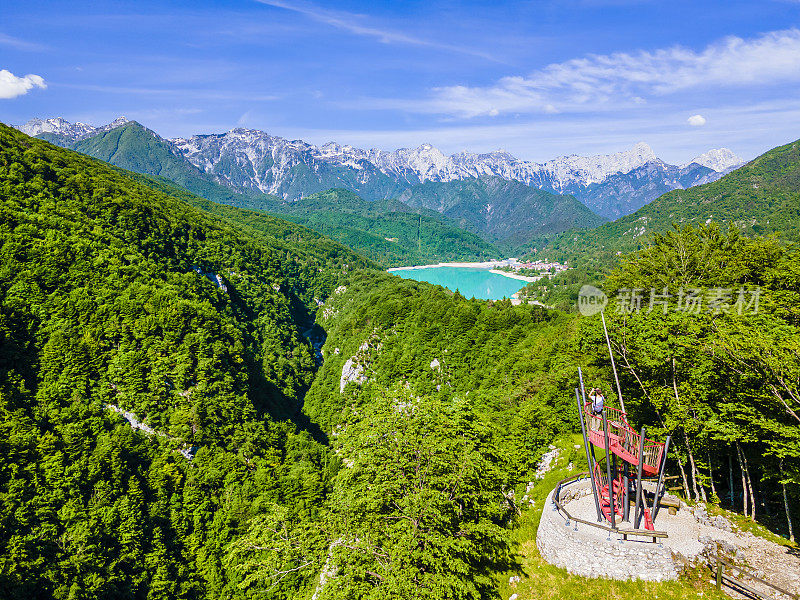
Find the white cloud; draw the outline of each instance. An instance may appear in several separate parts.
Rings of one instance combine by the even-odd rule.
[[[3,68],[0,72],[0,99],[10,99],[25,94],[35,87],[43,89],[47,87],[43,78],[39,75],[29,74],[22,77],[18,77]]]
[[[260,3],[298,13],[320,22],[356,35],[376,38],[382,43],[390,44],[394,43],[443,49],[449,51],[478,57],[497,62],[497,59],[488,54],[470,48],[437,42],[424,39],[401,32],[377,27],[365,24],[363,15],[341,11],[326,9],[307,2],[280,0],[256,0]]]
[[[40,51],[45,49],[45,46],[16,38],[0,32],[0,45],[8,46],[18,50],[29,51]]]
[[[791,82],[800,82],[800,29],[768,32],[756,38],[744,39],[733,36],[725,38],[698,51],[678,46],[650,51],[587,56],[549,65],[526,76],[511,76],[502,78],[493,85],[484,87],[454,86],[434,88],[430,97],[419,100],[375,100],[374,108],[402,108],[413,112],[452,115],[466,118],[492,114],[493,110],[502,113],[524,113],[616,109],[644,104],[648,96],[664,96],[685,90],[716,87],[752,87]]]
[[[706,118],[699,114],[690,116],[687,120],[687,122],[690,126],[697,127],[701,127],[705,125],[707,121]]]

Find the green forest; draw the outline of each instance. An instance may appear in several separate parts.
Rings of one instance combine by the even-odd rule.
[[[0,561],[0,596],[11,598],[351,599],[418,598],[469,600],[500,597],[499,574],[521,572],[517,533],[527,509],[516,501],[549,443],[578,429],[574,393],[579,365],[589,384],[608,387],[613,377],[600,319],[531,304],[469,299],[440,287],[387,275],[373,260],[295,222],[199,198],[164,179],[136,174],[0,126]],[[606,314],[628,411],[655,437],[673,436],[671,465],[688,501],[718,502],[788,538],[800,502],[800,254],[789,237],[767,237],[711,224],[649,234],[640,247],[611,261],[585,263],[611,298]],[[680,305],[689,289],[704,302],[690,312]]]
[[[501,258],[500,250],[474,233],[460,228],[459,224],[434,211],[422,209],[415,211],[403,203],[390,201],[368,201],[345,189],[333,189],[305,197],[294,202],[275,202],[265,206],[264,210],[301,224],[331,238],[386,267],[426,264],[459,260],[480,261]]]

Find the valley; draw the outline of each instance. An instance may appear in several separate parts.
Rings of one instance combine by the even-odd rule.
[[[525,1],[247,0],[136,0],[3,2],[0,23],[0,600],[785,600],[800,598],[800,3],[796,1]]]
[[[491,597],[520,566],[511,541],[517,520],[529,518],[505,491],[522,486],[553,438],[572,432],[574,403],[568,392],[580,365],[591,381],[609,381],[610,369],[597,319],[501,300],[527,284],[510,272],[444,267],[383,272],[381,265],[304,226],[315,213],[341,217],[339,229],[375,214],[374,234],[402,240],[404,223],[386,218],[390,207],[338,189],[292,202],[289,220],[193,195],[166,178],[134,173],[2,128],[3,225],[4,461],[3,584],[25,594],[114,594],[125,586],[199,598],[264,589],[334,598],[350,589],[390,590],[404,597],[444,580],[458,597]],[[796,388],[782,376],[796,368],[796,250],[775,239],[746,236],[699,223],[696,227],[649,238],[653,243],[612,266],[606,289],[657,286],[668,280],[700,285],[762,285],[764,313],[751,316],[609,313],[609,330],[627,367],[620,373],[632,412],[655,433],[685,434],[677,457],[687,503],[715,497],[737,509],[734,484],[715,474],[729,461],[722,432],[735,437],[756,481],[780,477],[779,465],[795,465],[793,454],[776,454],[798,441],[788,408]],[[705,199],[718,188],[738,194],[757,176],[776,185],[762,185],[751,201],[790,206],[797,144],[790,144],[717,181],[689,192]],[[753,439],[739,434],[740,411],[727,405],[720,378],[758,399],[758,422],[771,435]],[[778,496],[755,483],[749,517],[785,530]],[[481,266],[529,269],[568,278],[582,270],[531,258],[525,263],[490,260]],[[79,511],[74,519],[54,510],[33,510],[40,498]],[[419,213],[416,220],[418,249],[422,230],[443,222]],[[660,587],[679,598],[702,583]],[[461,531],[470,531],[468,547],[447,549]],[[421,465],[433,478],[423,484],[408,474]],[[495,258],[474,236],[475,259]],[[419,281],[450,269],[441,287]],[[603,238],[611,248],[626,248],[622,235]],[[404,515],[426,524],[423,530],[403,527]],[[336,563],[333,584],[320,575]],[[600,236],[617,222],[585,232]],[[369,553],[366,541],[381,548],[381,557]],[[44,564],[25,556],[51,556]]]
[[[714,597],[706,561],[694,561],[678,581],[645,584],[582,579],[545,564],[533,541],[550,481],[540,460],[558,446],[570,463],[556,462],[560,476],[585,466],[573,448],[576,374],[580,366],[588,384],[608,386],[618,372],[629,414],[655,437],[673,436],[670,468],[685,507],[713,505],[741,513],[741,528],[768,526],[772,553],[795,552],[791,530],[797,492],[798,252],[796,248],[798,141],[775,149],[714,181],[662,195],[631,215],[607,222],[575,198],[498,176],[419,182],[392,198],[366,199],[341,186],[291,199],[231,185],[192,164],[173,145],[133,121],[98,131],[80,127],[39,133],[57,145],[0,125],[0,137],[2,398],[0,585],[18,597],[280,598],[421,597],[471,599],[528,594],[561,597],[583,587],[629,599],[645,590],[665,598]],[[759,290],[759,311],[680,311],[678,288]],[[611,365],[600,318],[576,314],[574,297],[588,280],[608,292],[607,330],[618,364]],[[662,290],[664,311],[623,311],[622,290]],[[528,250],[518,262],[500,258],[513,248]],[[609,404],[622,400],[611,387]]]

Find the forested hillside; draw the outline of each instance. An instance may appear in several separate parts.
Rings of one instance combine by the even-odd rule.
[[[76,142],[66,144],[66,147],[134,172],[163,177],[192,192],[210,200],[235,206],[253,209],[262,209],[264,203],[276,198],[256,192],[244,192],[219,185],[212,175],[203,172],[189,162],[167,141],[135,121],[129,121],[123,125]]]
[[[379,274],[355,274],[348,284],[337,290],[320,311],[320,323],[328,332],[323,365],[306,398],[304,411],[329,434],[332,447],[347,467],[336,476],[332,506],[337,529],[359,552],[336,546],[330,554],[338,568],[336,588],[356,590],[360,598],[488,598],[497,595],[494,575],[516,565],[509,529],[518,508],[512,490],[527,475],[555,435],[571,428],[572,397],[564,393],[574,377],[574,318],[533,306],[512,306],[508,300],[493,303],[467,299],[442,288]]]
[[[649,234],[666,232],[674,224],[681,226],[688,224],[698,225],[713,221],[721,225],[729,225],[748,235],[776,233],[785,239],[794,240],[800,239],[800,140],[773,149],[714,182],[684,190],[668,192],[634,213],[589,231],[571,231],[558,236],[544,248],[544,252],[556,256],[575,256],[581,253],[613,254],[635,250],[648,240]]]
[[[532,305],[514,306],[507,300],[492,302],[469,300],[444,288],[380,274],[357,274],[345,288],[337,290],[322,309],[319,322],[329,332],[324,351],[325,362],[306,399],[305,410],[328,433],[379,390],[406,388],[413,394],[445,400],[462,397],[479,412],[509,419],[503,428],[522,445],[530,435],[538,440],[508,458],[525,462],[534,459],[536,447],[563,425],[564,399],[560,386],[574,376],[570,370],[574,357],[569,344],[576,319]],[[341,374],[348,359],[367,385],[346,385],[340,394]],[[535,419],[542,433],[528,430],[526,424]],[[540,385],[527,389],[525,382],[539,379]]]
[[[236,190],[222,185],[213,176],[200,170],[192,164],[166,140],[133,120],[123,125],[73,143],[57,140],[74,150],[134,172],[161,178],[164,184],[170,182],[208,200],[254,211],[262,211],[287,217],[337,241],[386,267],[413,264],[433,263],[450,260],[484,260],[499,257],[500,251],[473,233],[462,230],[453,222],[432,211],[414,211],[403,203],[387,201],[370,202],[344,190],[331,190],[304,197],[295,202],[285,202],[276,197],[253,190]]]
[[[397,201],[367,201],[346,190],[334,189],[312,195],[293,202],[285,202],[271,206],[268,210],[318,231],[371,259],[387,267],[420,264],[432,264],[449,261],[483,261],[502,257],[500,250],[474,233],[461,228],[454,222],[433,211],[423,209],[416,211]]]
[[[317,251],[294,238],[304,230],[287,223],[291,235],[278,239],[279,223],[262,215],[225,208],[216,219],[175,198],[181,195],[165,182],[128,177],[116,169],[3,128],[1,154],[3,228],[2,313],[2,520],[0,585],[10,596],[194,598],[241,597],[262,589],[284,596],[311,592],[327,561],[335,560],[340,576],[320,590],[330,598],[351,597],[355,590],[408,597],[446,584],[449,597],[493,596],[492,571],[510,565],[507,528],[513,515],[501,490],[514,481],[510,465],[527,462],[561,424],[553,387],[527,409],[542,412],[542,429],[508,445],[513,438],[490,423],[500,415],[524,433],[524,422],[487,392],[474,404],[461,383],[453,392],[420,401],[387,379],[361,405],[370,419],[350,421],[348,436],[337,434],[333,454],[322,443],[327,437],[297,411],[315,371],[314,349],[301,333],[309,321],[299,294],[319,299],[359,262],[345,250],[327,267],[318,262]],[[481,333],[507,349],[519,339],[547,339],[525,326],[561,327],[543,310],[469,301],[425,285],[361,271],[350,287],[369,303],[334,329],[355,343],[345,324],[405,296],[411,303],[394,307],[417,320],[449,305],[454,357],[473,367],[468,336]],[[449,514],[450,524],[431,527],[423,544],[455,544],[444,557],[428,551],[414,558],[403,528],[386,532],[384,514],[361,494],[383,464],[402,465],[409,444],[416,446],[436,479],[404,497],[409,501],[436,498],[437,514]],[[416,336],[404,372],[417,377],[420,391],[431,386],[419,362],[428,350]],[[377,532],[390,561],[366,568],[360,555],[368,538]],[[379,423],[398,431],[394,447],[367,442]],[[328,374],[315,386],[317,398],[339,390]],[[383,471],[387,503],[403,479]],[[388,407],[406,401],[410,420]],[[258,550],[265,545],[280,544],[277,553]],[[230,229],[231,222],[241,223],[250,234]],[[421,302],[408,293],[428,289]],[[477,320],[478,325],[464,333],[461,327]],[[337,473],[340,459],[351,466]]]
[[[574,430],[575,367],[582,365],[588,381],[606,386],[612,379],[599,321],[528,305],[470,300],[439,287],[387,275],[347,249],[295,223],[201,199],[161,179],[136,175],[2,127],[0,131],[0,536],[0,593],[9,598],[317,598],[438,598],[473,600],[498,597],[497,574],[515,572],[519,561],[510,534],[523,507],[512,491],[533,477],[536,461],[555,436]],[[800,268],[795,248],[705,228],[654,239],[654,246],[628,258],[605,286],[610,292],[632,288],[725,288],[761,289],[759,314],[718,311],[612,314],[619,301],[610,304],[609,319],[629,411],[657,437],[671,433],[690,497],[732,497],[733,506],[783,532],[798,495],[800,452],[798,417]]]
[[[559,195],[532,187],[517,181],[509,181],[494,177],[448,182],[427,182],[414,186],[399,196],[399,200],[412,207],[419,207],[437,211],[461,224],[462,227],[479,232],[484,238],[512,252],[522,249],[526,252],[530,250],[532,241],[544,236],[554,235],[570,229],[594,227],[606,221],[570,195]]]
[[[503,491],[516,481],[515,466],[527,465],[563,422],[556,383],[534,394],[524,381],[549,376],[548,361],[557,356],[548,331],[569,331],[573,319],[561,320],[541,309],[470,301],[426,285],[354,269],[346,250],[326,267],[298,236],[305,230],[289,223],[281,241],[275,219],[227,208],[215,219],[179,200],[169,184],[149,179],[146,186],[114,168],[3,128],[0,165],[2,184],[2,454],[0,584],[7,596],[195,598],[244,597],[259,590],[283,597],[319,591],[329,599],[382,594],[415,598],[446,586],[448,598],[479,598],[496,594],[492,573],[513,563],[507,529],[514,514]],[[410,344],[385,357],[414,383],[414,394],[433,389],[429,339],[438,334],[454,345],[440,359],[459,377],[423,400],[396,383],[392,369],[358,402],[367,420],[340,414],[338,363],[326,366],[305,412],[321,419],[323,432],[298,410],[315,372],[314,348],[302,335],[308,321],[301,292],[319,299],[343,277],[349,278],[323,310],[332,334],[325,347],[359,345],[368,320],[380,319],[389,334],[404,315]],[[432,501],[431,526],[418,542],[428,549],[420,554],[403,521],[387,531],[385,513],[364,493],[380,477],[384,503],[401,494],[412,510]],[[543,342],[546,348],[514,378],[520,384],[510,386],[486,365],[506,353],[522,357],[526,349]],[[435,477],[422,487],[401,491],[409,444]],[[436,313],[450,330],[411,332],[411,325]],[[461,375],[471,368],[483,373],[475,401]],[[391,445],[370,443],[375,426],[398,431]],[[336,433],[332,454],[324,444],[333,422],[346,427],[348,434]],[[371,539],[391,558],[367,564]],[[340,575],[324,587],[318,577],[333,560]],[[344,297],[358,302],[352,313],[331,313]],[[474,335],[488,342],[483,356],[471,352]],[[542,425],[534,432],[525,425],[533,413]],[[513,426],[507,431],[495,426],[495,418]],[[231,229],[232,222],[244,223],[244,232]],[[451,546],[444,555],[432,549]]]
[[[656,237],[645,251],[629,256],[603,285],[613,298],[606,313],[628,411],[656,439],[673,436],[668,472],[677,475],[687,499],[720,503],[789,537],[791,520],[797,524],[800,487],[800,319],[800,259],[796,248],[771,240],[722,233],[715,225]],[[321,310],[320,322],[329,334],[324,350],[325,361],[306,398],[304,411],[330,435],[333,447],[359,464],[365,453],[391,465],[398,457],[374,442],[386,428],[386,405],[411,412],[419,401],[464,409],[489,436],[483,443],[511,487],[529,473],[544,444],[559,433],[576,428],[572,390],[576,385],[576,367],[582,365],[588,384],[606,388],[612,403],[618,402],[600,317],[571,317],[534,306],[512,307],[508,301],[489,303],[469,301],[446,290],[406,280],[399,282],[372,275],[354,277],[344,289],[338,289]],[[383,472],[364,466],[364,478],[346,479],[359,503],[382,507],[387,523],[400,516],[411,488],[379,485]],[[387,543],[378,523],[359,531]],[[364,439],[357,455],[352,455],[351,431]],[[651,287],[656,304],[650,309]]]
[[[714,182],[689,189],[669,192],[634,213],[590,230],[572,230],[556,236],[546,236],[536,241],[537,251],[528,258],[548,258],[567,263],[574,268],[550,280],[546,279],[526,286],[525,292],[529,297],[566,310],[574,309],[580,285],[589,282],[599,283],[617,263],[621,255],[648,245],[653,234],[660,234],[688,225],[696,226],[712,222],[735,229],[748,236],[775,235],[780,239],[795,241],[800,240],[800,140],[770,151]]]
[[[223,562],[225,548],[250,517],[267,505],[283,506],[293,518],[314,521],[327,483],[328,452],[291,421],[302,423],[299,404],[315,370],[314,349],[302,334],[308,315],[293,288],[303,280],[286,274],[305,270],[311,283],[322,268],[333,274],[309,294],[321,293],[345,272],[344,262],[324,263],[286,248],[272,248],[182,202],[134,182],[104,164],[1,127],[0,132],[0,185],[2,268],[0,279],[0,330],[3,348],[0,367],[0,588],[4,597],[106,598],[111,597],[185,598],[236,597],[243,574]],[[118,410],[132,411],[151,433],[136,432]]]
[[[240,227],[266,234],[271,243],[276,243],[276,238],[294,244],[293,251],[303,253],[313,246],[315,257],[330,256],[335,260],[342,260],[356,267],[365,267],[370,261],[364,261],[363,256],[371,258],[375,267],[455,260],[485,260],[500,257],[499,250],[475,235],[451,226],[439,214],[430,215],[428,210],[417,214],[406,213],[410,208],[396,202],[366,201],[346,190],[331,190],[310,196],[298,201],[276,204],[269,207],[273,214],[249,210],[210,201],[186,192],[167,179],[129,174],[140,182],[224,218]],[[302,243],[302,250],[296,246],[298,241]],[[353,248],[358,254],[345,248]]]
[[[126,177],[200,209],[208,215],[219,218],[226,224],[257,238],[284,256],[283,267],[293,286],[295,293],[303,298],[308,307],[315,309],[318,304],[313,300],[327,297],[336,286],[341,278],[339,267],[347,269],[380,269],[379,265],[354,252],[348,248],[313,230],[293,222],[259,211],[254,211],[211,201],[187,192],[169,180],[120,170]]]

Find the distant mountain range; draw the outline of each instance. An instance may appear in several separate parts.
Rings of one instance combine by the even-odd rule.
[[[476,232],[484,238],[507,248],[523,248],[533,240],[570,229],[596,227],[605,221],[570,195],[559,195],[527,185],[521,182],[493,176],[444,182],[428,181],[409,188],[400,195],[399,201],[414,209],[426,209],[435,211],[453,220],[462,228]]]
[[[237,185],[230,181],[230,174],[243,164],[234,160],[217,161],[217,171],[225,167],[226,177],[202,169],[191,162],[174,141],[164,139],[135,121],[119,118],[113,126],[89,130],[85,124],[76,125],[57,119],[31,123],[28,131],[52,142],[132,171],[163,178],[193,193],[214,201],[239,207],[265,211],[306,225],[387,266],[457,260],[481,260],[530,250],[534,239],[575,228],[596,226],[605,221],[570,195],[560,195],[537,189],[519,182],[489,177],[401,186],[385,174],[377,173],[388,199],[364,200],[351,190],[365,179],[353,176],[355,172],[326,163],[310,168],[306,165],[295,165],[291,170],[290,185],[296,187],[299,196],[286,199],[262,192],[259,188]],[[322,192],[308,193],[321,183],[331,186]],[[412,206],[396,199],[401,194]]]
[[[260,192],[291,200],[333,188],[347,189],[370,201],[418,195],[412,188],[429,183],[446,183],[485,179],[513,181],[556,194],[570,194],[598,215],[611,219],[631,213],[668,191],[687,188],[713,181],[743,163],[742,159],[726,148],[711,150],[680,166],[672,165],[658,159],[647,144],[640,142],[629,150],[613,154],[587,157],[573,155],[557,158],[541,164],[521,160],[504,151],[483,154],[461,153],[447,156],[429,143],[414,149],[400,149],[389,152],[375,149],[366,150],[331,142],[319,147],[300,140],[289,140],[257,130],[237,128],[222,134],[199,135],[168,140],[173,152],[184,157],[200,171],[219,183],[241,193]],[[102,127],[70,122],[58,117],[44,120],[34,119],[19,128],[26,133],[68,147],[126,123],[124,116]]]
[[[24,125],[16,128],[28,135],[41,138],[60,145],[67,145],[75,142],[121,126],[130,121],[125,116],[121,116],[106,125],[97,127],[79,122],[71,123],[60,117],[49,118],[44,120],[36,118],[30,120]]]
[[[679,227],[715,223],[724,228],[729,227],[737,229],[748,236],[773,234],[785,240],[796,242],[800,241],[800,140],[770,150],[738,169],[713,182],[687,190],[673,190],[633,213],[591,230],[569,231],[555,236],[539,249],[540,254],[562,260],[573,260],[580,257],[586,260],[605,255],[605,262],[611,262],[615,256],[635,250],[648,241],[652,234],[668,232],[674,225]]]

